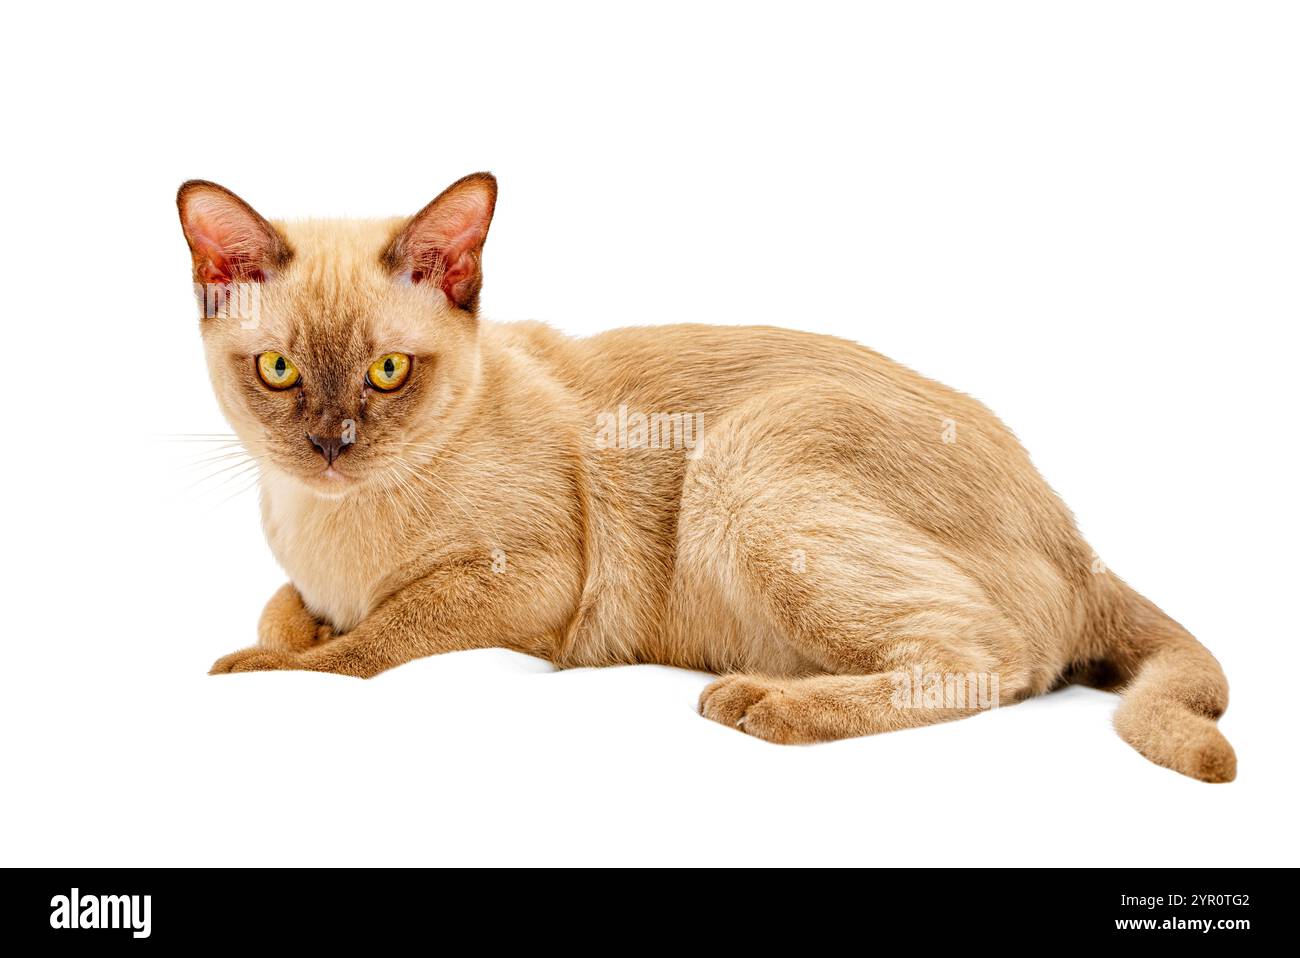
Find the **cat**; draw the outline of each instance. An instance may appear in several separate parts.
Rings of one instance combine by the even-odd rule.
[[[1113,723],[1123,739],[1152,761],[1206,782],[1233,780],[1236,755],[1215,724],[1227,706],[1227,682],[1218,663],[1188,632],[1102,566],[1012,434],[981,404],[847,340],[774,328],[691,325],[627,328],[576,340],[538,322],[499,324],[478,318],[482,252],[497,199],[496,178],[482,172],[461,178],[411,218],[271,223],[229,190],[204,180],[184,183],[177,202],[204,314],[200,326],[210,377],[222,412],[258,466],[265,537],[291,580],[272,597],[259,622],[257,645],[218,659],[212,673],[299,669],[368,677],[418,657],[464,649],[503,647],[546,658],[560,667],[658,663],[715,673],[698,704],[704,717],[775,743],[808,743],[932,724],[1079,682],[1123,692]],[[252,316],[212,308],[213,292],[256,307]]]

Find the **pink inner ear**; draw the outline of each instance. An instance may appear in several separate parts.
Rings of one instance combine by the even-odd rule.
[[[445,295],[457,305],[464,305],[473,297],[478,281],[478,253],[485,240],[492,213],[492,198],[490,194],[477,190],[467,190],[464,194],[444,198],[422,213],[408,226],[401,245],[406,258],[411,283],[418,283],[430,279],[435,280]]]
[[[251,262],[246,262],[219,242],[199,234],[194,234],[195,253],[198,258],[197,269],[200,281],[206,284],[227,284],[237,279],[250,282],[264,282],[266,273]]]
[[[265,281],[276,242],[255,215],[227,197],[215,194],[197,196],[186,206],[185,225],[193,250],[198,277],[202,283],[225,284],[233,281],[260,282]]]
[[[431,276],[439,281],[440,288],[448,298],[457,303],[463,303],[471,290],[477,271],[476,254],[486,237],[483,230],[472,228],[451,238],[430,237],[431,242],[418,252],[413,250],[413,260],[418,266],[411,271],[411,282],[417,283]]]
[[[443,274],[441,289],[452,301],[462,304],[468,299],[474,286],[477,270],[475,252],[471,249],[461,253]]]

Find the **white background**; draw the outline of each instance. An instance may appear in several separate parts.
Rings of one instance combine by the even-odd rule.
[[[13,8],[0,45],[5,97],[3,244],[6,391],[3,656],[0,660],[0,861],[7,865],[405,864],[1296,864],[1296,357],[1300,215],[1296,7],[1279,3],[965,3],[517,6],[371,3],[345,8],[248,4]],[[500,176],[500,201],[486,255],[485,314],[494,319],[542,318],[571,333],[677,320],[788,325],[854,338],[984,400],[1015,429],[1107,563],[1186,625],[1223,661],[1234,699],[1222,725],[1241,759],[1237,783],[1210,787],[1147,764],[1109,729],[1115,697],[1078,688],[952,725],[814,747],[775,747],[698,718],[693,706],[707,676],[653,667],[566,672],[508,652],[465,653],[417,662],[369,682],[300,672],[207,678],[212,659],[252,642],[259,609],[283,579],[261,538],[254,494],[215,479],[187,491],[195,449],[158,436],[224,431],[206,380],[173,192],[186,177],[217,179],[272,217],[412,213],[455,178],[482,168]]]

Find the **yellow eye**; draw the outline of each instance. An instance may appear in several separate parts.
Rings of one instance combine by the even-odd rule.
[[[296,366],[282,354],[275,352],[266,352],[259,355],[256,360],[257,369],[260,377],[267,386],[277,390],[286,389],[294,385],[298,380],[300,375]]]
[[[409,374],[411,363],[410,357],[400,353],[390,353],[381,357],[371,364],[368,370],[368,380],[371,386],[382,391],[393,391],[401,387],[405,382]]]

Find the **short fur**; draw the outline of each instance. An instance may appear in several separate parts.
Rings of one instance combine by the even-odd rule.
[[[567,666],[660,663],[719,673],[699,701],[704,716],[772,742],[804,743],[892,730],[969,715],[976,707],[908,708],[893,693],[905,672],[997,674],[1003,700],[1016,701],[1074,680],[1124,691],[1114,724],[1123,738],[1155,763],[1209,782],[1235,776],[1235,754],[1214,723],[1227,706],[1227,683],[1214,657],[1180,626],[1096,562],[1067,509],[1039,476],[1013,435],[981,404],[852,342],[782,329],[685,325],[624,329],[576,340],[538,323],[494,324],[476,317],[482,246],[496,197],[495,179],[478,173],[459,182],[410,220],[268,223],[226,189],[196,181],[183,186],[178,201],[199,282],[261,283],[261,318],[255,329],[231,319],[205,319],[202,332],[215,393],[236,434],[260,463],[263,519],[270,546],[292,580],[266,606],[256,646],[219,659],[213,673],[300,668],[368,677],[414,658],[461,649],[506,646]],[[699,448],[603,448],[594,439],[598,417],[619,409],[703,415]],[[366,365],[389,351],[415,357],[409,384],[389,395],[365,385]],[[260,383],[252,357],[271,349],[291,357],[303,373],[300,386],[278,393]],[[336,433],[350,419],[357,438],[329,474],[307,434]]]

